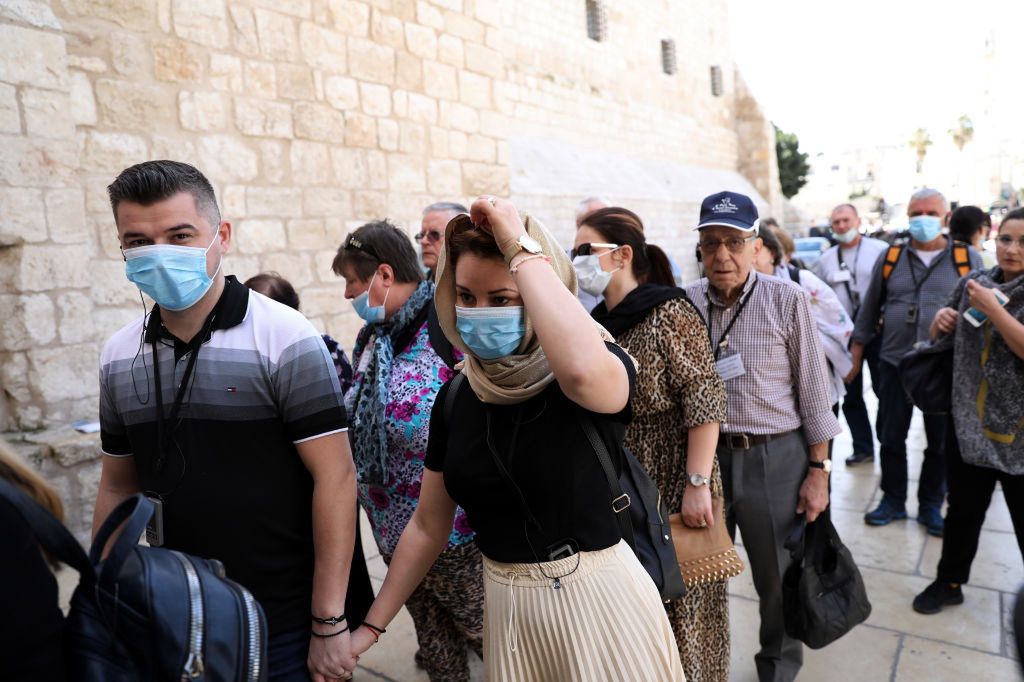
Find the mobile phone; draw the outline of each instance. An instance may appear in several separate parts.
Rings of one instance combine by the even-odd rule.
[[[987,315],[972,307],[963,312],[963,317],[974,327],[980,327],[987,319]],[[1000,289],[993,289],[994,295],[1001,306],[1005,306],[1009,299]]]
[[[556,543],[548,548],[549,549],[548,560],[553,561],[569,557],[576,553],[570,542],[564,542],[562,543]]]

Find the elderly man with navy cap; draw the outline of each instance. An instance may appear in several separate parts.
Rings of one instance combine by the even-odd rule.
[[[828,442],[842,430],[831,408],[830,384],[825,357],[811,315],[807,295],[794,282],[758,273],[753,267],[754,257],[763,246],[758,236],[758,211],[748,196],[726,191],[709,196],[701,203],[699,249],[706,277],[683,287],[707,323],[713,352],[728,393],[727,421],[723,422],[717,451],[726,497],[726,521],[732,535],[740,527],[761,606],[760,649],[754,659],[761,682],[794,680],[802,664],[802,644],[785,635],[782,600],[782,578],[791,560],[783,543],[804,517],[810,523],[828,507]]]

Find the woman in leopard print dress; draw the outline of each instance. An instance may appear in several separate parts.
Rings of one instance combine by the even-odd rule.
[[[696,526],[712,521],[711,498],[724,495],[715,451],[719,422],[725,419],[726,391],[715,367],[706,330],[700,315],[675,285],[667,258],[659,248],[645,242],[641,220],[629,210],[614,207],[596,211],[586,217],[577,233],[574,255],[582,289],[605,297],[592,314],[642,366],[625,442],[658,485],[671,511],[680,510],[687,525]],[[728,681],[730,652],[727,581],[723,580],[689,588],[685,597],[666,604],[688,682]],[[687,486],[688,475],[696,472],[710,479],[710,486]]]

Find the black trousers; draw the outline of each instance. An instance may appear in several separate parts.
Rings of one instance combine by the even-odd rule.
[[[981,529],[990,503],[996,481],[1000,482],[1011,517],[1020,551],[1024,558],[1024,475],[1009,475],[997,470],[968,464],[963,461],[951,418],[947,429],[945,449],[948,467],[948,509],[945,521],[941,558],[938,565],[937,576],[939,580],[949,583],[962,584],[968,582],[971,565],[977,552]]]

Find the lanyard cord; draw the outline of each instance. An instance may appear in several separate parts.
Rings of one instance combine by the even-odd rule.
[[[862,236],[857,245],[855,253],[855,258],[852,269],[846,266],[842,254],[843,250],[842,245],[838,246],[837,255],[838,261],[841,269],[846,270],[851,273],[851,277],[855,286],[857,282],[857,275],[856,273],[859,262],[859,255],[861,247],[863,244],[863,238]],[[856,319],[860,306],[860,302],[859,295],[855,300],[850,285],[850,280],[845,280],[844,284],[848,298],[853,306],[852,318]]]
[[[750,277],[755,277],[754,281],[746,295],[742,298],[738,306],[735,314],[723,332],[718,343],[714,342],[712,334],[712,313],[713,305],[710,298],[709,290],[705,290],[705,296],[708,302],[708,336],[713,352],[714,360],[718,360],[722,347],[728,340],[728,335],[735,324],[751,298],[758,281],[756,277],[751,273]]]

